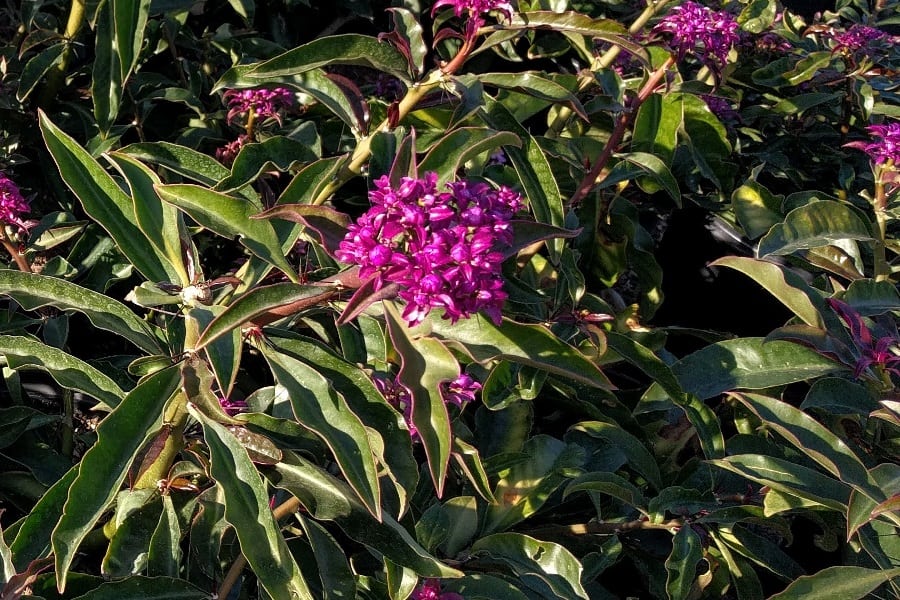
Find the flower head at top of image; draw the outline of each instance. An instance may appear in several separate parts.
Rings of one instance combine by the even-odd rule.
[[[229,110],[226,119],[230,125],[239,115],[252,113],[255,119],[260,120],[273,116],[280,125],[281,121],[280,110],[290,108],[294,102],[294,93],[282,86],[270,89],[264,88],[236,90],[228,90],[223,94],[223,98]]]
[[[729,51],[740,40],[738,23],[729,13],[722,11],[714,11],[695,2],[689,1],[674,7],[653,29],[653,33],[668,39],[668,45],[676,54],[679,61],[689,54],[696,56],[704,65],[717,72],[726,62]]]
[[[514,10],[510,2],[503,0],[438,0],[434,5],[432,9],[432,16],[440,9],[444,7],[451,7],[458,18],[465,13],[470,17],[480,19],[486,14],[491,11],[497,11],[503,14],[506,20],[510,20]]]
[[[23,215],[29,212],[30,208],[29,204],[22,195],[17,185],[4,174],[0,171],[0,223],[17,227],[20,231],[26,228]]]
[[[437,173],[429,172],[421,178],[405,177],[395,186],[386,175],[375,181],[376,188],[369,195],[372,207],[351,224],[335,255],[341,262],[358,265],[360,279],[373,278],[376,291],[389,284],[397,284],[399,297],[407,303],[402,316],[411,325],[419,324],[433,309],[444,308],[444,317],[454,322],[482,310],[498,325],[502,319],[501,310],[507,295],[504,291],[501,267],[504,257],[502,250],[512,243],[511,219],[524,203],[519,194],[505,187],[495,189],[483,182],[459,181],[447,184],[448,191],[437,191]]]

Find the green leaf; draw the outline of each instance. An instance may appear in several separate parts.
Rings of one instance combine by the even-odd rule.
[[[447,582],[444,588],[446,592],[453,592],[461,595],[468,600],[495,600],[499,599],[508,600],[528,600],[528,596],[510,582],[491,575],[476,573],[468,573],[464,577]]]
[[[653,154],[641,152],[631,152],[614,155],[619,159],[637,167],[643,173],[654,180],[659,186],[663,190],[671,197],[679,208],[681,205],[681,195],[678,183],[671,171],[664,161],[657,156]]]
[[[51,540],[56,560],[56,573],[58,588],[62,590],[79,545],[115,497],[128,472],[129,467],[139,451],[162,425],[164,408],[178,385],[180,373],[178,368],[168,368],[151,375],[138,384],[101,423],[97,430],[98,440],[83,456],[77,478],[72,483],[62,516],[53,532]]]
[[[243,554],[264,589],[272,598],[299,599],[312,600],[312,595],[291,553],[269,506],[269,496],[265,485],[243,446],[226,428],[189,406],[192,415],[201,422],[210,453],[210,474],[222,488],[225,500],[225,519],[234,527]]]
[[[163,262],[167,262],[179,275],[179,279],[174,282],[186,287],[193,283],[186,267],[183,248],[190,248],[192,243],[180,213],[172,205],[162,202],[153,187],[162,182],[155,173],[138,161],[125,154],[114,152],[106,155],[126,180],[130,188],[137,225],[154,247]]]
[[[418,432],[426,453],[429,468],[438,496],[442,495],[451,449],[451,431],[448,413],[441,392],[441,383],[455,380],[460,374],[460,367],[453,355],[439,340],[429,337],[415,337],[392,304],[385,302],[385,314],[389,335],[403,363],[396,379],[409,390],[412,397],[412,421]]]
[[[27,61],[22,71],[16,91],[16,97],[19,102],[24,102],[37,86],[48,71],[61,65],[63,55],[67,48],[72,42],[60,42],[49,46]]]
[[[749,454],[740,454],[721,459],[713,459],[710,463],[740,475],[785,494],[818,504],[845,514],[849,501],[851,488],[840,482],[815,470],[780,459],[763,455]]]
[[[574,556],[563,546],[550,542],[542,541],[517,533],[498,533],[480,539],[472,545],[472,555],[486,555],[492,559],[507,564],[523,584],[545,597],[553,597],[565,600],[588,599],[587,593],[581,585],[582,566]]]
[[[565,228],[565,215],[564,202],[548,160],[536,140],[502,103],[491,100],[488,96],[482,116],[487,125],[497,131],[511,132],[521,140],[522,148],[506,146],[505,150],[521,182],[537,221],[561,228]],[[559,239],[547,244],[552,262],[557,263],[563,248],[563,240]]]
[[[564,499],[572,494],[580,491],[602,493],[613,497],[645,513],[646,500],[640,490],[626,479],[614,473],[602,472],[589,472],[573,480],[566,487],[564,494]]]
[[[132,576],[125,579],[105,583],[83,595],[79,596],[74,600],[121,600],[125,598],[140,598],[144,600],[205,600],[209,599],[209,593],[196,587],[183,579],[177,579],[170,577],[152,577]]]
[[[61,516],[72,482],[77,478],[79,465],[76,465],[48,489],[18,525],[18,529],[10,547],[16,570],[20,572],[26,569],[29,563],[43,555],[50,543],[51,534]]]
[[[77,311],[83,313],[94,326],[118,334],[148,353],[156,354],[164,349],[148,324],[132,312],[128,307],[108,296],[64,280],[32,273],[10,270],[0,270],[0,294],[10,296],[26,310],[35,310],[42,307],[51,306],[64,311]]]
[[[622,451],[626,456],[631,467],[638,473],[645,478],[654,489],[658,490],[662,489],[662,477],[655,458],[641,441],[617,424],[595,421],[578,423],[572,429],[603,440]]]
[[[737,18],[742,30],[751,33],[758,34],[772,26],[776,16],[776,6],[767,0],[753,0],[747,3]]]
[[[306,204],[279,204],[252,217],[262,219],[281,219],[302,224],[319,238],[319,242],[326,251],[333,256],[346,235],[350,220],[348,216],[329,207]]]
[[[807,348],[794,343],[778,340],[767,342],[762,338],[740,338],[715,343],[687,356],[673,364],[671,368],[684,390],[703,400],[734,389],[763,389],[818,377],[847,369],[845,367]],[[645,402],[662,400],[666,395],[659,383],[654,383],[641,400]]]
[[[770,597],[769,600],[830,600],[838,598],[842,600],[858,600],[865,597],[881,585],[900,576],[900,568],[885,570],[870,569],[854,566],[833,566],[822,570],[812,575],[801,577],[791,584],[783,591]]]
[[[562,341],[544,326],[518,323],[506,318],[499,327],[480,313],[453,323],[432,314],[427,318],[433,333],[479,362],[484,363],[498,359],[503,359],[531,366],[599,388],[613,389],[613,385],[593,362],[578,350]]]
[[[134,493],[147,492],[144,497],[150,496],[145,503],[134,508],[119,522],[119,515],[122,505],[121,495],[117,506],[116,527],[101,565],[103,576],[107,578],[120,578],[138,574],[146,570],[150,540],[159,522],[163,507],[161,497],[149,490],[139,490]]]
[[[649,62],[649,57],[646,50],[641,44],[631,41],[628,32],[622,24],[610,19],[594,19],[586,15],[575,12],[565,12],[543,11],[534,11],[514,13],[509,23],[503,25],[503,29],[530,29],[572,33],[602,40],[625,49],[636,58],[645,64]]]
[[[877,410],[881,407],[866,387],[860,384],[845,379],[834,377],[825,377],[814,382],[800,406],[800,410],[807,410],[811,408],[821,408],[836,414],[856,414],[866,417],[872,412]]]
[[[703,555],[702,544],[699,536],[692,527],[686,525],[681,527],[673,538],[673,547],[665,562],[667,574],[666,589],[668,596],[671,600],[683,600],[688,598],[696,576],[696,568]]]
[[[91,365],[61,350],[26,337],[0,335],[0,354],[5,355],[10,368],[36,368],[47,372],[62,387],[83,392],[111,407],[119,405],[125,394],[118,384]]]
[[[149,242],[137,226],[132,202],[111,177],[92,157],[71,138],[54,125],[41,110],[39,116],[41,130],[46,144],[65,183],[80,201],[86,213],[105,229],[115,242],[118,248],[148,281],[172,281],[178,279],[178,274],[165,265],[153,252],[148,252]]]
[[[406,47],[404,54],[408,54],[408,61],[413,73],[416,78],[425,71],[428,48],[423,37],[423,29],[416,16],[413,12],[404,8],[387,8],[391,15],[393,27],[391,33],[386,36],[391,41],[400,40]]]
[[[178,577],[182,553],[180,545],[181,539],[181,531],[179,523],[179,517],[171,495],[162,495],[162,514],[149,541],[148,556],[148,574],[174,577]]]
[[[155,188],[163,200],[172,204],[182,210],[198,223],[217,234],[229,239],[238,238],[245,247],[262,260],[282,270],[292,281],[297,282],[297,275],[283,254],[281,244],[271,223],[250,217],[260,212],[259,207],[245,200],[238,199],[200,186],[185,184],[160,185]]]
[[[165,142],[147,142],[133,144],[119,150],[116,154],[125,154],[144,162],[165,167],[178,174],[205,185],[213,185],[230,174],[230,171],[219,163],[212,157],[181,145]]]
[[[323,600],[348,600],[356,597],[357,590],[354,573],[351,569],[343,550],[337,542],[323,527],[313,520],[300,516],[299,519],[316,559],[319,576],[322,582]]]
[[[824,327],[823,314],[830,312],[821,294],[806,282],[795,272],[775,263],[747,257],[727,256],[712,262],[710,266],[725,266],[743,273],[751,278],[768,291],[807,324],[813,327]]]
[[[772,194],[766,187],[749,178],[745,183],[735,190],[731,196],[732,207],[738,221],[748,238],[755,240],[769,231],[771,227],[781,222],[783,217],[779,211],[783,197]]]
[[[351,65],[369,67],[395,76],[405,81],[409,81],[408,63],[405,57],[389,43],[379,41],[374,37],[357,34],[345,34],[322,37],[288,51],[276,57],[257,65],[247,73],[247,77],[259,80],[260,85],[273,78],[298,75],[314,69],[339,65]],[[220,80],[212,91],[216,91],[222,87]]]
[[[383,513],[380,523],[371,515],[348,485],[325,471],[297,457],[293,457],[291,464],[280,463],[274,467],[273,483],[295,495],[315,519],[335,521],[347,536],[383,555],[396,564],[412,569],[424,577],[459,577],[461,572],[444,565],[425,551],[410,535],[408,531],[388,514]]]
[[[900,310],[900,293],[890,281],[877,281],[870,279],[861,279],[851,282],[841,299],[850,304],[853,309],[864,316],[872,316],[882,314],[886,312]]]
[[[480,127],[461,127],[450,132],[441,138],[429,151],[418,167],[421,173],[433,171],[438,173],[438,184],[439,188],[456,177],[457,172],[466,161],[488,151],[501,146],[510,146],[517,147],[521,146],[521,140],[513,133],[501,131],[495,131]]]
[[[514,90],[549,102],[566,104],[585,121],[589,123],[589,118],[584,107],[574,94],[560,84],[541,76],[538,72],[523,72],[519,73],[482,73],[477,76],[478,80],[485,85]]]
[[[243,146],[234,161],[230,175],[219,182],[215,187],[216,191],[226,193],[234,191],[251,183],[264,172],[274,168],[282,172],[286,172],[292,169],[299,163],[308,163],[318,160],[316,154],[305,144],[284,136],[274,136],[260,143],[250,143]]]
[[[351,411],[343,395],[336,391],[330,382],[313,367],[292,357],[269,349],[263,344],[261,350],[277,382],[288,390],[292,407],[298,422],[318,435],[330,448],[339,467],[364,504],[376,518],[381,519],[381,498],[374,452],[365,427],[356,414]]]
[[[328,185],[346,163],[347,155],[343,155],[321,159],[305,167],[296,174],[279,198],[276,204],[276,208],[282,205],[300,204],[304,205],[309,204],[316,198],[324,187]]]
[[[230,330],[230,335],[221,335],[203,346],[209,364],[214,374],[221,395],[226,398],[230,396],[240,367],[242,343],[242,330],[236,326]],[[222,314],[227,309],[218,305],[195,307],[188,312],[189,318],[197,321],[198,328],[202,331],[208,329],[214,319]]]
[[[776,225],[759,241],[758,256],[763,257],[770,255],[788,255],[798,251],[829,245],[835,242],[848,239],[859,240],[872,240],[871,230],[855,210],[845,203],[826,200],[814,203],[799,207],[789,212],[782,223]]]

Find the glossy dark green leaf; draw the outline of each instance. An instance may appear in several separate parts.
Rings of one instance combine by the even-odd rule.
[[[766,485],[785,494],[816,503],[844,513],[849,502],[851,487],[815,470],[780,459],[762,455],[741,454],[710,461],[710,463],[743,476],[762,485]]]
[[[13,443],[28,429],[32,419],[38,415],[37,411],[29,407],[23,406],[11,406],[6,408],[0,408],[0,449],[5,448]]]
[[[351,569],[343,550],[334,538],[320,525],[316,521],[300,516],[300,521],[315,556],[319,574],[322,584],[323,600],[347,600],[356,596],[356,590],[355,575]]]
[[[788,255],[797,251],[828,245],[841,240],[872,240],[871,230],[856,211],[848,205],[833,201],[823,200],[799,207],[789,212],[782,223],[774,226],[759,242],[758,254],[761,258],[770,255]]]
[[[164,281],[177,279],[177,273],[171,273],[153,252],[148,251],[149,242],[137,226],[131,199],[126,195],[107,172],[75,141],[52,123],[42,111],[39,116],[41,130],[46,144],[66,184],[81,202],[85,212],[104,228],[115,242],[118,248],[139,271],[150,281]]]
[[[683,600],[688,598],[696,576],[696,568],[703,555],[702,544],[699,536],[691,526],[682,526],[674,536],[672,549],[665,563],[668,576],[666,583],[666,590],[670,600]]]
[[[149,541],[147,570],[150,575],[174,577],[178,577],[182,554],[180,543],[181,539],[181,532],[177,510],[170,495],[162,495],[162,514]]]
[[[825,377],[814,382],[800,406],[800,410],[807,410],[811,408],[820,408],[836,414],[858,414],[862,416],[868,416],[871,412],[878,410],[879,406],[869,390],[861,384],[845,379],[834,377]]]
[[[405,49],[401,51],[408,56],[408,61],[415,79],[424,72],[426,67],[426,60],[428,49],[423,36],[423,28],[416,16],[413,12],[405,8],[397,8],[393,7],[388,9],[392,17],[393,31],[385,37],[391,40],[401,39]]]
[[[712,344],[674,363],[671,368],[684,390],[702,399],[710,398],[724,392],[737,389],[762,389],[809,379],[845,370],[845,367],[803,346],[794,343],[777,340],[766,343],[763,338],[740,338]],[[644,395],[643,401],[660,400],[665,394],[661,386],[656,382]]]
[[[728,527],[720,527],[718,531],[720,539],[735,552],[746,557],[753,562],[775,574],[786,581],[792,581],[805,574],[804,568],[779,547],[778,543],[766,537],[755,532],[747,526],[739,524]]]
[[[594,19],[586,15],[575,12],[557,12],[542,10],[514,13],[510,22],[503,27],[510,29],[526,29],[543,30],[548,29],[553,31],[571,33],[599,39],[622,48],[643,62],[649,62],[649,58],[645,49],[639,44],[631,41],[627,31],[623,25],[610,19]]]
[[[517,173],[529,202],[530,207],[537,221],[561,228],[565,228],[565,217],[564,202],[547,158],[535,139],[524,126],[520,124],[509,110],[502,103],[488,99],[482,117],[490,128],[500,131],[511,132],[521,140],[521,147],[505,147],[505,151]],[[563,247],[563,240],[553,240],[548,246],[552,260],[557,262]]]
[[[274,58],[257,65],[246,76],[257,80],[262,84],[273,78],[298,75],[314,69],[339,65],[351,65],[369,67],[395,76],[403,80],[409,80],[408,63],[404,56],[389,43],[379,41],[373,37],[357,34],[345,34],[332,36],[322,37],[288,51]]]
[[[771,3],[767,0],[752,0],[746,4],[738,16],[737,20],[743,30],[750,33],[758,34],[771,27],[776,17],[776,6]]]
[[[495,502],[494,498],[489,480],[483,465],[480,454],[475,447],[460,439],[459,436],[453,436],[452,441],[452,448],[451,455],[463,473],[480,496],[489,502]]]
[[[517,533],[499,533],[479,539],[472,545],[472,555],[485,555],[508,566],[524,585],[537,592],[543,597],[554,597],[564,600],[587,599],[588,595],[581,584],[582,566],[570,552],[562,546],[552,542],[542,541]]]
[[[134,508],[118,523],[101,564],[101,572],[105,578],[120,578],[140,574],[146,569],[150,540],[159,522],[163,507],[161,496],[147,494],[151,497],[143,504]]]
[[[239,441],[224,427],[195,410],[191,409],[192,414],[201,422],[210,452],[210,474],[222,488],[225,501],[225,519],[234,527],[243,554],[264,589],[274,598],[313,600],[312,595],[291,553],[269,506],[269,496],[264,482]]]
[[[418,169],[423,173],[433,171],[438,173],[438,187],[442,188],[444,184],[456,178],[457,172],[465,162],[487,151],[500,147],[521,147],[521,141],[514,133],[493,130],[477,127],[461,127],[450,132],[439,140],[429,151],[419,164]]]
[[[49,305],[64,311],[74,310],[83,313],[94,326],[117,334],[130,341],[143,350],[152,353],[158,353],[163,348],[149,325],[136,315],[125,305],[108,296],[61,279],[13,270],[0,270],[0,294],[10,296],[24,308],[29,311]]]
[[[594,363],[578,350],[557,338],[546,327],[519,323],[505,318],[499,327],[484,315],[477,314],[453,324],[433,314],[427,319],[434,334],[459,348],[478,362],[486,362],[496,359],[503,359],[531,366],[599,388],[612,389],[612,384]]]
[[[764,600],[764,596],[761,583],[752,565],[746,560],[730,551],[727,545],[718,540],[717,531],[711,531],[710,536],[718,548],[727,567],[738,600]]]
[[[71,486],[78,474],[79,465],[76,465],[46,491],[23,520],[19,522],[15,537],[10,544],[13,560],[17,571],[23,571],[29,563],[41,556],[50,545],[51,534],[61,515]]]
[[[775,196],[764,186],[751,179],[733,191],[731,198],[732,206],[738,221],[748,238],[755,240],[768,232],[771,227],[781,222],[783,217],[779,211],[783,197]]]
[[[451,449],[451,431],[448,413],[441,391],[442,383],[455,380],[460,374],[460,367],[453,355],[439,340],[429,337],[415,337],[392,304],[385,302],[385,316],[390,337],[402,363],[397,380],[409,390],[412,397],[412,421],[418,432],[426,453],[429,468],[438,496],[442,495]]]
[[[104,583],[88,593],[78,596],[76,600],[121,600],[125,598],[139,598],[143,600],[208,600],[209,593],[196,587],[184,580],[167,577],[151,577],[133,576],[121,580]]]
[[[275,136],[258,143],[250,143],[243,146],[234,161],[230,175],[219,182],[215,187],[216,191],[228,193],[247,185],[251,183],[264,172],[274,169],[284,172],[291,170],[299,163],[308,163],[317,160],[316,154],[305,144],[284,136]]]
[[[601,493],[618,499],[627,504],[640,510],[647,504],[640,490],[626,479],[614,473],[600,472],[590,472],[573,479],[566,487],[564,494],[564,499],[574,493],[583,491],[588,492]]]
[[[62,57],[69,43],[61,42],[49,46],[27,61],[22,71],[16,91],[16,98],[21,102],[25,101],[39,84],[41,80],[51,69],[56,68],[61,64]]]
[[[653,154],[641,152],[631,152],[615,155],[619,159],[637,167],[641,173],[650,178],[664,191],[670,196],[677,206],[681,207],[681,195],[678,183],[666,163],[657,156]]]
[[[371,446],[366,429],[356,414],[351,411],[344,396],[335,390],[331,382],[313,367],[285,354],[270,350],[262,345],[261,349],[277,382],[288,390],[292,407],[298,422],[320,436],[332,451],[335,460],[351,486],[364,504],[376,518],[381,519],[381,493],[378,482],[375,452]]]
[[[449,526],[446,538],[441,542],[441,546],[448,556],[455,556],[470,544],[478,529],[478,502],[474,496],[460,496],[447,500],[442,506],[442,513],[447,516]]]
[[[230,396],[240,367],[242,346],[242,331],[240,325],[230,328],[230,333],[217,336],[209,342],[205,342],[203,347],[210,367],[215,376],[219,392],[225,398]],[[197,322],[199,331],[204,332],[209,329],[215,319],[221,315],[227,308],[217,305],[196,307],[189,311],[189,317]]]
[[[282,463],[276,465],[273,483],[295,495],[315,519],[335,521],[346,535],[390,559],[396,564],[412,569],[424,577],[458,577],[460,572],[441,563],[425,551],[410,535],[407,530],[388,514],[383,514],[379,524],[348,485],[325,471],[295,456],[290,464]]]
[[[526,600],[530,599],[524,592],[511,582],[491,575],[478,573],[468,573],[464,577],[447,581],[444,590],[448,592],[453,592],[461,595],[468,600],[495,600],[501,598],[505,600]]]
[[[161,198],[182,210],[198,223],[219,235],[229,239],[238,238],[245,247],[262,260],[280,269],[293,281],[297,282],[297,275],[283,253],[280,242],[272,226],[268,221],[250,218],[259,212],[259,207],[245,200],[235,198],[200,186],[183,184],[155,186]]]
[[[347,155],[320,159],[305,167],[296,174],[287,187],[282,193],[277,202],[277,206],[295,204],[309,204],[320,194],[321,190],[332,182],[346,162]]]
[[[52,545],[56,560],[57,584],[62,590],[79,545],[115,497],[135,456],[162,424],[163,410],[179,383],[179,369],[169,368],[154,374],[139,383],[101,423],[97,430],[98,440],[83,456],[78,476],[71,485],[63,513],[52,535]]]
[[[111,407],[117,407],[126,394],[116,382],[91,365],[63,351],[26,337],[0,335],[0,354],[5,355],[10,368],[36,368],[47,372],[62,387],[83,392]]]
[[[333,256],[346,235],[350,220],[348,216],[329,207],[306,204],[280,204],[256,215],[252,218],[269,219],[282,219],[304,225],[317,237],[325,250]]]
[[[638,473],[644,477],[654,489],[658,490],[662,488],[662,478],[659,467],[653,455],[641,441],[618,425],[610,423],[595,421],[577,423],[572,429],[592,437],[603,439],[608,443],[624,452],[627,457],[629,465]]]
[[[585,121],[590,121],[582,104],[572,92],[553,80],[543,77],[536,72],[523,72],[521,73],[484,73],[478,75],[478,79],[482,84],[503,89],[511,89],[549,102],[566,104]]]
[[[865,597],[879,586],[900,576],[900,568],[886,570],[870,569],[854,566],[832,566],[824,569],[812,575],[801,577],[791,584],[783,591],[770,597],[770,600],[829,600],[837,598],[844,600],[859,600]]]
[[[165,167],[185,177],[206,185],[214,185],[219,181],[229,175],[230,171],[219,163],[212,157],[187,147],[167,142],[146,142],[128,145],[116,154],[125,154],[144,162]]]
[[[869,279],[860,279],[850,283],[841,299],[851,305],[854,310],[864,316],[870,316],[882,314],[886,312],[900,310],[900,293],[890,281],[876,281]]]

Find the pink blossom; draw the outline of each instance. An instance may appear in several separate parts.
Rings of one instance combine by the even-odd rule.
[[[442,391],[443,398],[446,403],[454,404],[459,407],[463,407],[466,403],[474,401],[476,393],[482,389],[482,385],[476,381],[469,375],[464,373],[453,381],[444,384]]]
[[[410,600],[463,600],[463,597],[458,594],[450,592],[441,593],[439,580],[435,579],[426,579],[417,586],[410,597]]]
[[[438,0],[434,5],[432,11],[432,16],[441,8],[447,6],[452,7],[457,17],[462,16],[464,12],[471,17],[480,18],[482,15],[491,11],[497,11],[503,13],[504,17],[509,21],[514,10],[512,6],[508,1],[502,0]]]
[[[732,46],[739,42],[738,24],[731,15],[723,11],[715,11],[694,2],[689,1],[671,9],[667,16],[652,29],[654,34],[669,37],[669,46],[676,54],[679,61],[687,54],[693,54],[705,65],[717,73],[727,61],[727,56]]]
[[[885,125],[873,125],[866,128],[867,130],[877,141],[864,145],[863,150],[879,165],[890,162],[896,166],[900,165],[900,122],[895,122]]]
[[[280,110],[290,108],[294,100],[294,94],[288,89],[281,87],[271,89],[262,88],[258,89],[229,90],[224,93],[223,98],[228,106],[227,122],[231,124],[236,117],[243,114],[248,114],[252,111],[256,119],[264,119],[271,116],[281,123]]]
[[[215,155],[216,159],[224,165],[228,166],[232,165],[235,159],[243,146],[249,142],[249,136],[242,134],[235,140],[224,145],[216,150]]]
[[[885,32],[879,30],[871,27],[859,24],[853,24],[847,31],[835,34],[833,38],[836,43],[836,50],[845,49],[851,52],[871,50],[873,45],[879,42],[885,41],[888,36]]]
[[[30,206],[21,193],[17,185],[4,174],[0,171],[0,224],[15,226],[20,230],[25,230],[25,223],[22,216],[30,210]]]

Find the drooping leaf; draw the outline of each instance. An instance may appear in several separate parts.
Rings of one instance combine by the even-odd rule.
[[[654,489],[658,490],[662,488],[662,478],[659,467],[654,457],[641,441],[616,424],[595,421],[577,423],[572,429],[596,438],[600,438],[623,451],[627,457],[629,463],[633,469],[645,478]]]
[[[689,526],[682,526],[674,536],[672,550],[665,562],[668,578],[666,582],[666,590],[671,600],[681,600],[688,598],[695,579],[697,563],[702,559],[702,552],[700,536]]]
[[[178,174],[203,184],[212,186],[228,175],[230,171],[213,158],[187,147],[167,142],[145,142],[129,145],[116,152],[119,154],[125,154],[144,162],[165,167]]]
[[[315,234],[326,251],[333,256],[347,232],[347,228],[350,223],[348,216],[329,207],[305,204],[280,204],[253,217],[260,219],[284,219],[289,221],[303,224]]]
[[[170,577],[155,577],[133,576],[124,579],[104,583],[88,593],[78,596],[76,600],[121,600],[125,598],[140,598],[144,600],[204,600],[209,598],[209,593],[195,586],[183,579],[178,579]]]
[[[258,143],[250,143],[243,146],[234,160],[231,174],[220,181],[215,187],[216,191],[228,193],[250,184],[261,174],[266,171],[275,168],[282,172],[289,171],[298,163],[307,163],[315,161],[318,157],[306,144],[284,136],[275,136]]]
[[[225,501],[225,518],[235,529],[243,554],[264,589],[274,598],[313,600],[312,595],[269,507],[269,497],[264,483],[245,450],[234,436],[224,427],[189,406],[189,410],[202,424],[210,453],[210,474],[222,488]]]
[[[500,147],[521,147],[521,140],[513,133],[474,127],[461,127],[450,132],[439,140],[429,151],[419,164],[418,168],[423,174],[430,171],[437,172],[438,176],[437,184],[439,189],[446,183],[455,178],[458,170],[466,161],[492,149]]]
[[[872,240],[872,232],[858,212],[845,203],[823,200],[793,209],[788,213],[783,222],[774,226],[759,242],[758,254],[761,258],[770,255],[788,255],[797,251],[824,246],[843,240]]]
[[[783,591],[770,597],[770,600],[827,600],[838,598],[845,600],[859,600],[865,597],[879,586],[900,576],[900,568],[886,570],[870,569],[854,566],[832,566],[824,569],[812,575],[800,577]]]
[[[72,482],[63,513],[52,534],[52,545],[56,560],[56,575],[59,588],[64,589],[67,576],[78,547],[113,500],[138,452],[162,425],[163,410],[179,383],[179,369],[168,368],[151,375],[138,384],[101,423],[97,430],[98,440],[83,456],[77,478]]]

